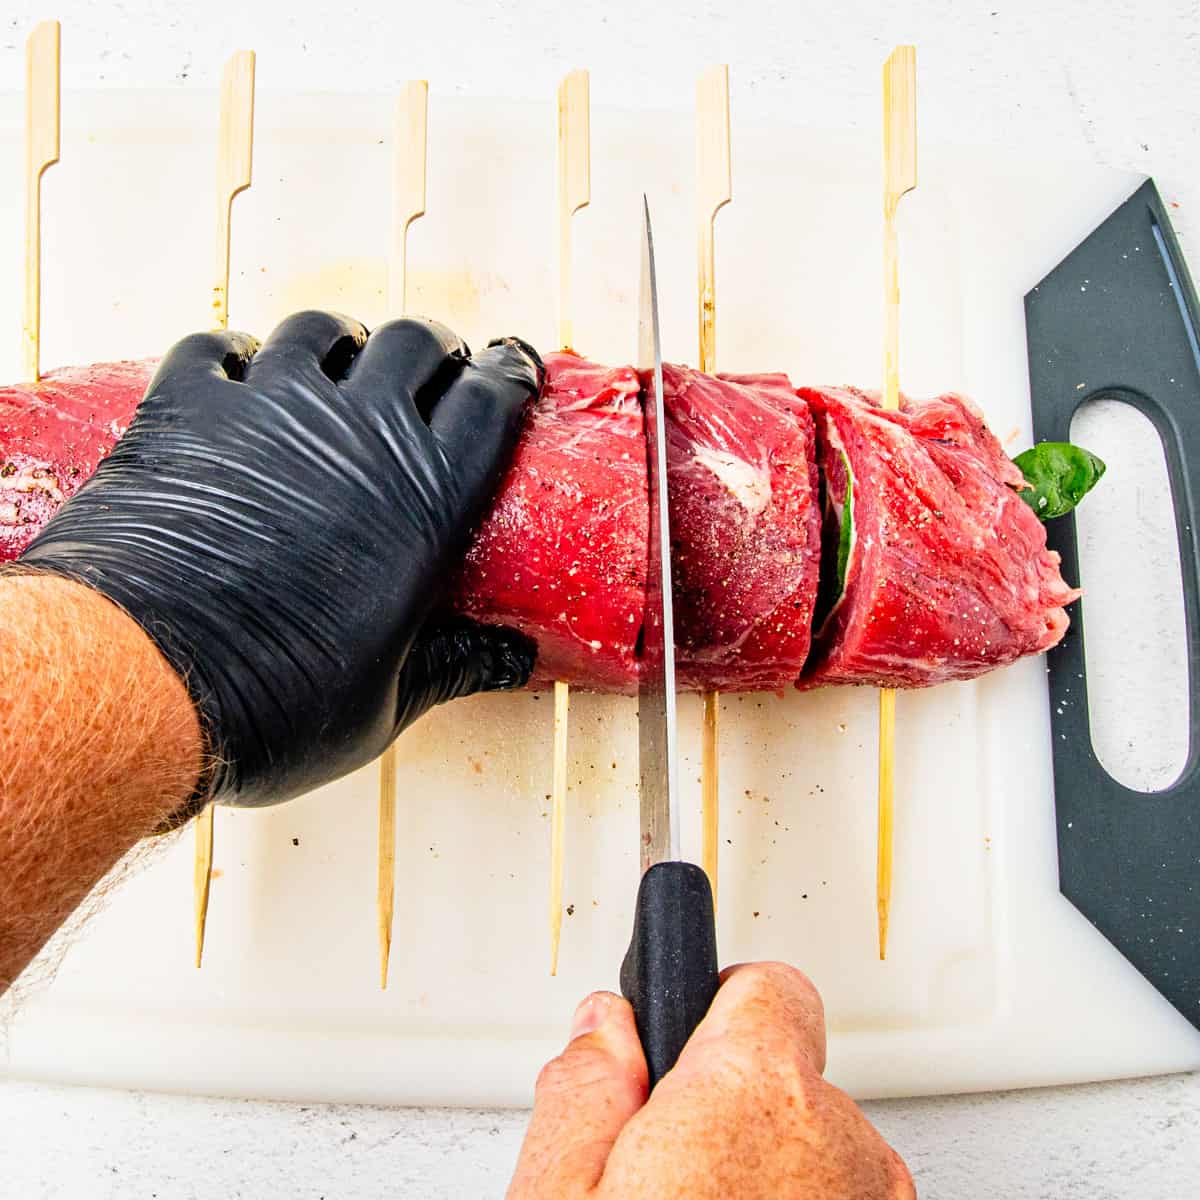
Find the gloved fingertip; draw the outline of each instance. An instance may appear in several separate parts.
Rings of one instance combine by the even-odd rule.
[[[540,393],[545,381],[546,367],[539,353],[530,343],[516,336],[508,336],[491,340],[487,348],[502,346],[515,347],[525,354],[533,365],[537,374],[537,388]]]
[[[384,335],[380,340],[386,340],[398,346],[411,337],[414,331],[420,330],[437,341],[446,356],[457,359],[470,358],[471,348],[461,336],[437,319],[414,313],[408,313],[403,316],[392,318],[384,322],[372,331],[373,336]]]
[[[179,340],[161,360],[148,387],[148,394],[153,394],[165,385],[198,378],[206,378],[216,372],[235,382],[243,382],[248,367],[261,346],[257,339],[246,333],[223,330],[215,330],[191,334]]]
[[[231,338],[240,357],[247,360],[257,353],[261,347],[262,343],[260,339],[252,334],[238,331],[230,333]]]
[[[536,642],[515,630],[505,627],[481,627],[481,644],[479,649],[482,666],[482,691],[516,690],[525,687],[532,675],[537,655]]]
[[[225,348],[220,363],[221,370],[232,382],[243,382],[248,368],[261,348],[262,342],[258,338],[248,333],[239,331],[218,331],[212,335]]]
[[[480,625],[466,618],[455,618],[434,623],[424,631],[411,648],[401,675],[396,730],[400,731],[438,704],[484,692],[514,690],[524,686],[530,679],[536,659],[536,643],[511,628]]]

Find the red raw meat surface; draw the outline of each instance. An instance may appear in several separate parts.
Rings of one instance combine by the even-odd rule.
[[[782,374],[711,377],[685,367],[665,365],[664,399],[668,422],[668,482],[671,510],[678,679],[681,687],[747,691],[783,689],[796,681],[808,655],[820,562],[820,521],[813,416]]]
[[[635,650],[644,610],[648,515],[645,449],[638,377],[632,367],[608,369],[566,352],[546,355],[546,386],[530,415],[503,489],[470,549],[452,601],[455,608],[478,620],[514,626],[536,639],[539,649],[534,685],[560,680],[601,691],[636,690]]]
[[[0,389],[0,562],[16,558],[65,500],[75,493],[124,432],[157,364],[140,360],[61,369],[47,374],[37,384],[19,384]]]
[[[968,399],[952,394],[925,401],[903,400],[899,412],[884,412],[873,395],[854,390],[802,388],[798,394],[811,404],[816,415],[820,465],[831,498],[841,505],[847,488],[842,451],[851,464],[854,539],[847,564],[844,594],[814,639],[814,653],[800,686],[848,683],[910,688],[977,676],[1026,655],[1044,651],[1060,640],[1069,622],[1063,607],[1081,594],[1062,581],[1058,555],[1047,550],[1044,526],[1015,492],[1025,481]]]
[[[1079,594],[1064,583],[1040,522],[1013,491],[1023,479],[969,402],[955,395],[905,404],[900,413],[884,413],[869,395],[849,389],[793,389],[782,374],[715,378],[670,365],[664,370],[680,686],[746,691],[782,689],[800,677],[801,688],[847,682],[912,687],[971,677],[1057,643],[1068,624],[1063,607]],[[645,588],[647,508],[643,425],[636,372],[630,367],[605,368],[564,352],[547,357],[547,387],[535,406],[494,508],[481,527],[454,590],[454,607],[480,620],[515,625],[540,644],[536,685],[559,679],[597,691],[633,692]],[[37,384],[0,388],[0,562],[16,557],[64,500],[78,489],[124,431],[155,367],[152,361],[55,370]],[[844,499],[846,480],[839,449],[844,448],[853,468],[855,530],[844,597],[816,638],[806,667],[820,563],[820,525],[813,415],[820,459],[833,500]]]
[[[632,692],[637,684],[637,641],[644,608],[648,514],[643,423],[637,376],[631,368],[606,369],[565,353],[546,356],[547,380],[497,504],[479,531],[454,597],[454,606],[477,619],[516,626],[540,644],[535,685],[559,679],[593,690]],[[683,367],[664,367],[679,686],[731,690],[781,689],[796,681],[808,651],[820,553],[813,421],[783,375],[715,379]]]

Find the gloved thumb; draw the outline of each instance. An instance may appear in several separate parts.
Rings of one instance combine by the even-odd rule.
[[[601,1178],[612,1146],[629,1119],[644,1105],[648,1092],[648,1074],[631,1007],[626,1000],[610,992],[596,992],[586,998],[575,1011],[570,1040],[564,1051],[541,1070],[536,1085],[533,1111],[507,1200],[570,1200],[588,1195]]]
[[[400,732],[438,704],[480,692],[517,689],[524,686],[531,676],[536,655],[536,646],[530,639],[512,629],[481,625],[464,618],[448,618],[427,623],[411,648],[401,672],[398,691],[396,733]]]

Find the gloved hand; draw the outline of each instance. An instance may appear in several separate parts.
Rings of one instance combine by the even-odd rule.
[[[442,585],[493,495],[516,443],[525,405],[540,389],[544,369],[534,350],[512,338],[475,355],[446,327],[417,319],[394,320],[370,334],[352,319],[307,311],[286,319],[261,347],[245,334],[209,333],[187,337],[166,354],[124,438],[22,556],[23,564],[84,582],[112,599],[140,623],[185,681],[200,713],[213,764],[184,819],[210,798],[233,805],[264,805],[286,800],[365,764],[381,753],[400,731],[438,702],[479,691],[522,686],[532,670],[534,646],[519,633],[430,617]]]

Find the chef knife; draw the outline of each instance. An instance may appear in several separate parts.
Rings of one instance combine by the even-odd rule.
[[[644,410],[649,504],[648,568],[639,678],[640,855],[643,873],[638,893],[632,938],[620,972],[621,990],[632,1006],[647,1062],[651,1089],[672,1068],[693,1031],[707,1011],[719,985],[713,900],[707,875],[698,865],[680,859],[675,669],[670,546],[670,519],[666,475],[665,414],[654,251],[648,201],[643,197],[638,353]]]

